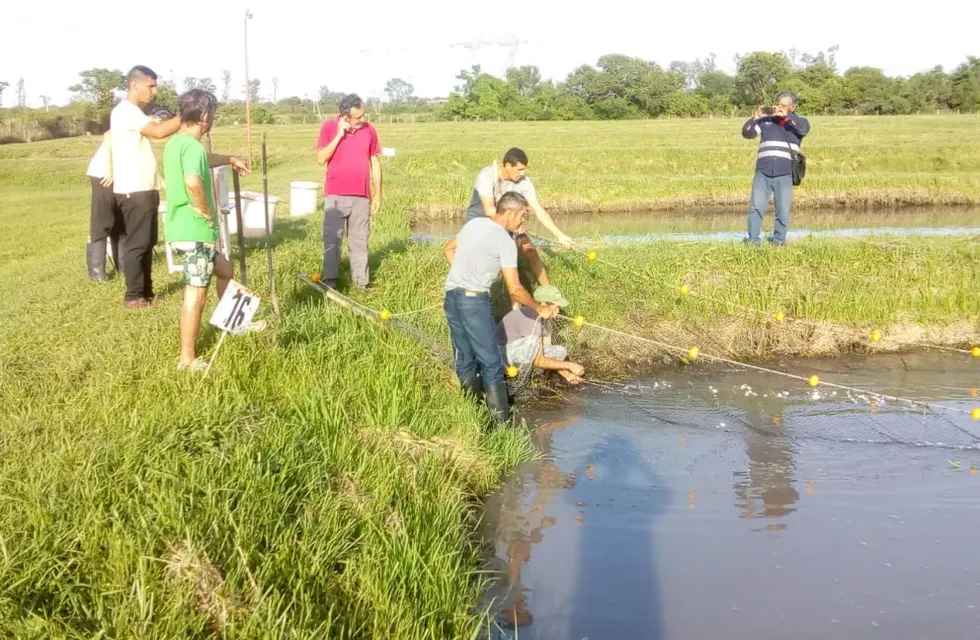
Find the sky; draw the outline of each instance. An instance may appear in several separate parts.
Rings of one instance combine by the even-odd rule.
[[[975,0],[949,0],[936,11],[925,11],[921,5],[901,12],[893,2],[840,0],[764,4],[709,0],[697,4],[636,2],[637,9],[628,11],[623,3],[592,4],[590,11],[570,11],[567,0],[481,3],[439,0],[412,2],[385,0],[357,3],[312,3],[295,0],[201,0],[199,8],[184,10],[190,3],[160,4],[106,0],[97,4],[71,3],[41,26],[36,8],[26,2],[4,7],[0,48],[0,80],[11,83],[3,95],[4,107],[15,103],[17,79],[24,78],[28,104],[39,107],[44,94],[55,104],[67,102],[79,71],[93,67],[117,68],[124,72],[137,63],[149,66],[165,79],[175,77],[180,91],[185,77],[211,77],[220,90],[222,69],[231,70],[234,95],[241,98],[245,68],[244,26],[246,9],[254,16],[248,22],[248,57],[250,78],[262,80],[262,97],[271,98],[273,77],[279,77],[278,97],[316,97],[319,87],[381,97],[386,80],[397,76],[414,84],[416,96],[445,96],[454,88],[456,73],[479,62],[484,70],[501,76],[513,47],[496,45],[465,48],[466,43],[521,41],[514,53],[514,65],[537,64],[544,78],[560,80],[581,64],[594,64],[602,54],[621,53],[669,65],[670,61],[702,59],[714,52],[718,67],[733,73],[733,55],[758,50],[816,52],[838,44],[838,69],[863,65],[881,67],[888,75],[911,75],[939,64],[950,70],[971,55],[980,55],[975,26],[980,13]],[[781,27],[773,28],[768,11],[785,16]]]

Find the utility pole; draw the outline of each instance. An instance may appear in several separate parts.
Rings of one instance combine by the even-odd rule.
[[[246,9],[244,23],[245,70],[246,113],[246,121],[247,151],[249,159],[249,167],[253,166],[253,162],[251,132],[251,88],[248,67],[248,21],[253,17],[250,11]]]

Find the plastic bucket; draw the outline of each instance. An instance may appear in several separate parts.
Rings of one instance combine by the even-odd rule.
[[[249,238],[258,238],[265,237],[264,204],[264,197],[261,192],[241,191],[241,196],[244,237]],[[277,207],[281,199],[270,194],[268,198],[269,206],[269,232],[274,234],[274,225]],[[232,195],[227,221],[229,234],[238,234],[234,199]]]
[[[320,184],[316,182],[306,181],[295,181],[290,183],[291,190],[290,195],[290,216],[301,216],[315,212],[320,188]]]

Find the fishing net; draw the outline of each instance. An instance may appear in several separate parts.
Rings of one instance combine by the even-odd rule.
[[[545,390],[554,391],[564,384],[559,374],[534,366],[539,355],[561,363],[577,363],[585,366],[585,384],[616,396],[616,402],[601,403],[593,410],[609,420],[657,423],[704,430],[748,430],[763,436],[776,436],[792,440],[822,440],[845,443],[892,444],[961,449],[980,449],[980,423],[970,420],[970,408],[964,404],[940,405],[885,395],[849,386],[809,389],[798,375],[727,360],[727,368],[691,366],[715,359],[687,346],[676,346],[647,337],[592,324],[581,318],[558,317],[546,320],[537,317],[532,334],[500,348],[509,394],[516,404],[529,403]],[[379,312],[333,291],[329,296],[361,315],[378,321],[416,341],[448,368],[455,367],[449,331],[441,305],[382,317]],[[726,376],[747,373],[773,375],[765,389],[756,390],[744,383],[736,387],[726,382]],[[672,366],[671,382],[619,382],[626,378],[649,380],[661,366]],[[777,383],[777,375],[793,378]]]

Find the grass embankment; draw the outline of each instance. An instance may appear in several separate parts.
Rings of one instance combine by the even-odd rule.
[[[122,282],[98,286],[84,279],[88,187],[83,172],[96,140],[72,140],[5,147],[0,153],[4,206],[0,219],[0,407],[0,547],[0,632],[13,637],[182,637],[218,628],[231,637],[461,637],[474,629],[480,547],[471,537],[477,512],[472,497],[490,489],[500,473],[528,453],[526,437],[511,431],[483,432],[480,412],[455,394],[452,373],[436,364],[417,344],[323,303],[291,276],[320,269],[320,215],[277,224],[275,256],[284,321],[264,334],[228,339],[208,382],[175,373],[180,280],[157,261],[156,282],[170,296],[160,308],[137,313],[121,310]],[[828,341],[714,305],[694,295],[678,300],[677,286],[773,313],[776,309],[837,326],[885,329],[906,321],[963,333],[976,332],[978,259],[976,246],[966,240],[812,241],[774,251],[699,244],[664,244],[641,249],[601,249],[601,258],[651,272],[652,279],[627,276],[573,253],[545,255],[554,278],[575,304],[567,313],[673,342],[750,355],[770,350],[818,353]],[[400,313],[437,304],[446,268],[439,248],[407,243],[412,210],[462,207],[477,169],[514,143],[527,147],[538,186],[548,203],[651,201],[668,185],[670,197],[700,193],[744,195],[751,166],[751,143],[727,178],[704,175],[718,166],[694,162],[733,122],[394,126],[382,130],[383,144],[399,149],[386,174],[386,209],[373,225],[373,264],[377,287],[359,300]],[[925,142],[875,140],[877,170],[902,156],[916,169],[882,188],[930,189],[945,199],[977,197],[977,151],[963,143],[970,119],[817,119],[823,130],[896,127],[917,139],[932,130],[930,153],[965,168],[949,176],[920,169]],[[271,192],[286,197],[289,181],[319,178],[311,157],[315,129],[274,128],[269,143]],[[249,255],[249,285],[268,293],[263,251]],[[632,344],[595,341],[593,351],[606,358],[641,353]],[[216,130],[215,150],[242,151],[241,130]],[[825,164],[813,167],[807,189],[822,183]],[[691,160],[674,165],[675,180],[662,179],[671,157]],[[210,354],[218,335],[206,329],[202,352]],[[438,311],[417,318],[439,332]],[[841,134],[839,141],[853,161],[854,141]],[[867,173],[851,194],[877,183]],[[261,185],[258,174],[245,179],[245,189]],[[681,135],[689,126],[715,135]]]

